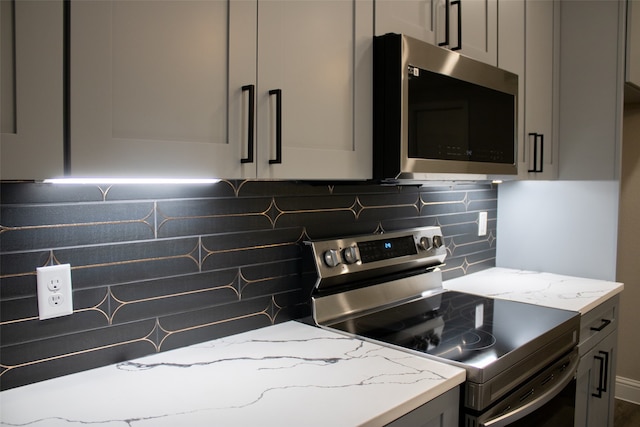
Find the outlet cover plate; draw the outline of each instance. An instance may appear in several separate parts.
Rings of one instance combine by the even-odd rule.
[[[71,272],[70,264],[41,267],[37,268],[37,287],[38,301],[39,319],[43,320],[72,314],[73,310]]]
[[[487,233],[487,224],[488,216],[486,211],[482,211],[484,212],[479,212],[478,219],[478,236],[485,236]]]

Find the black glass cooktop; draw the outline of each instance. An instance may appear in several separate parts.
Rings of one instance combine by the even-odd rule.
[[[417,300],[391,308],[331,325],[331,327],[353,334],[425,353],[479,368],[483,368],[497,359],[578,315],[573,312],[511,301],[500,300],[451,291],[447,291],[436,295]]]

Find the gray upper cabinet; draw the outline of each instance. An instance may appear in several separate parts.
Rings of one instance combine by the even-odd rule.
[[[373,2],[357,0],[339,1],[299,1],[258,1],[258,87],[256,95],[258,126],[257,134],[258,178],[355,179],[372,178],[372,70]],[[281,122],[281,163],[273,162],[277,157],[278,122]],[[278,97],[281,103],[280,118],[277,109]]]
[[[557,132],[557,121],[553,118],[557,110],[557,87],[554,83],[557,79],[557,48],[559,3],[550,1],[528,0],[514,0],[500,3],[499,18],[499,57],[498,66],[519,75],[518,150],[518,179],[554,179],[557,175],[558,155]]]
[[[557,55],[559,51],[555,47],[559,33],[559,3],[550,1],[528,0],[525,3],[525,49],[526,61],[524,78],[525,82],[524,99],[524,131],[519,170],[529,179],[552,179],[556,177],[558,165],[557,122],[554,118],[554,113],[558,111],[558,100],[556,87],[558,67]]]
[[[560,1],[560,43],[559,110],[559,155],[558,178],[565,180],[616,180],[619,176],[623,91],[625,2],[601,0]]]
[[[390,32],[403,34],[437,45],[456,50],[465,55],[492,65],[497,65],[498,9],[498,0],[376,0],[376,35],[382,35]]]
[[[373,2],[342,2],[232,1],[195,2],[171,1],[123,2],[119,1],[71,2],[71,173],[78,176],[148,176],[307,179],[359,179],[371,177],[371,42],[373,15]]]
[[[1,36],[0,61],[1,92],[0,180],[21,180],[42,179],[61,176],[63,172],[63,12],[62,1],[0,1],[0,26]]]
[[[255,83],[255,56],[251,54],[255,49],[255,8],[243,7],[245,3],[156,1],[146,2],[100,1],[73,1],[71,5],[71,174],[78,176],[105,176],[240,177],[243,169],[239,160],[243,145],[241,128],[229,113],[241,110],[242,97],[241,85]]]
[[[606,180],[614,180],[619,176],[623,81],[625,2],[605,0],[547,1],[530,0],[500,2],[499,66],[520,75],[520,107],[518,135],[519,179]]]
[[[375,0],[375,35],[383,35],[389,33],[397,33],[406,35],[436,45],[436,5],[439,4],[439,0]]]
[[[452,34],[449,36],[453,40],[450,44],[458,43],[461,47],[460,53],[492,65],[497,65],[497,57],[498,47],[497,43],[498,29],[497,19],[498,15],[498,0],[459,0],[459,4],[461,8],[461,15],[459,20],[452,0],[450,18],[452,21],[450,26]],[[457,26],[461,24],[461,41],[457,39]]]

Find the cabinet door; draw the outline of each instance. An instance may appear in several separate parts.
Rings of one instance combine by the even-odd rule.
[[[364,179],[372,176],[372,150],[371,143],[372,121],[372,62],[373,2],[357,0],[345,1],[308,1],[266,0],[258,2],[259,38],[258,58],[259,84],[256,99],[258,110],[258,174],[260,178],[321,179]],[[274,162],[278,143],[281,144],[281,163]],[[281,125],[280,143],[277,134],[278,120]],[[278,102],[281,106],[281,112],[276,111]]]
[[[526,60],[524,97],[525,101],[525,122],[521,169],[531,179],[550,179],[555,178],[557,169],[557,148],[555,142],[553,114],[557,107],[554,101],[554,58],[555,10],[558,5],[550,1],[527,0],[525,4],[526,8],[526,25],[525,52]]]
[[[377,0],[376,5],[376,36],[391,32],[404,34],[424,41],[433,44],[456,50],[463,54],[492,65],[497,65],[498,11],[497,0],[404,0],[400,1],[384,0]]]
[[[613,331],[593,349],[581,358],[577,374],[576,406],[575,427],[612,427],[615,402],[615,372],[617,337],[617,332]]]
[[[63,1],[0,1],[1,59],[1,94],[0,179],[19,180],[38,180],[62,176],[63,170]]]
[[[78,176],[157,176],[180,177],[241,177],[245,172],[240,161],[247,149],[249,108],[248,91],[242,91],[241,86],[255,84],[256,2],[238,1],[71,1],[71,174]],[[249,164],[249,174],[255,175],[255,166]]]
[[[554,67],[557,51],[554,47],[556,40],[558,22],[557,17],[558,4],[550,1],[528,0],[512,0],[501,4],[499,11],[499,67],[519,75],[518,145],[518,170],[520,179],[554,179],[557,174],[557,149],[554,115],[557,110],[553,82],[557,80]]]
[[[559,125],[559,154],[558,177],[563,180],[617,180],[619,176],[622,112],[622,96],[624,61],[624,50],[622,33],[625,2],[600,0],[560,1],[560,36]]]
[[[441,4],[440,0],[375,0],[375,35],[383,35],[389,33],[400,33],[426,42],[432,44],[436,44],[435,35],[435,27],[434,12],[435,4]]]
[[[512,0],[500,4],[498,19],[499,37],[498,41],[499,53],[498,67],[518,75],[518,88],[517,125],[516,136],[518,143],[517,150],[518,160],[518,178],[527,178],[527,157],[524,150],[525,108],[525,86],[526,82],[525,67],[525,4],[526,0]]]
[[[462,39],[460,52],[465,55],[486,63],[497,66],[498,10],[497,0],[460,0],[456,7],[452,1],[450,16],[450,22],[452,45],[459,42],[454,40],[457,38],[457,28],[461,20],[461,35]],[[458,15],[457,7],[461,8],[461,17],[459,21],[457,17]]]

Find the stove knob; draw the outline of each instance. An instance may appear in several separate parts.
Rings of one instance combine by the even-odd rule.
[[[339,259],[338,252],[335,250],[331,249],[326,251],[325,251],[323,255],[325,264],[330,267],[334,267],[338,265],[340,261]]]
[[[438,248],[442,246],[443,246],[443,237],[439,235],[435,235],[434,237],[433,235],[433,247],[437,249]]]
[[[346,263],[348,264],[352,264],[356,262],[357,260],[356,246],[351,246],[346,248],[343,251],[343,257]]]
[[[424,236],[420,238],[418,244],[419,248],[423,250],[427,250],[431,249],[431,244],[430,246],[429,238],[425,236]]]

